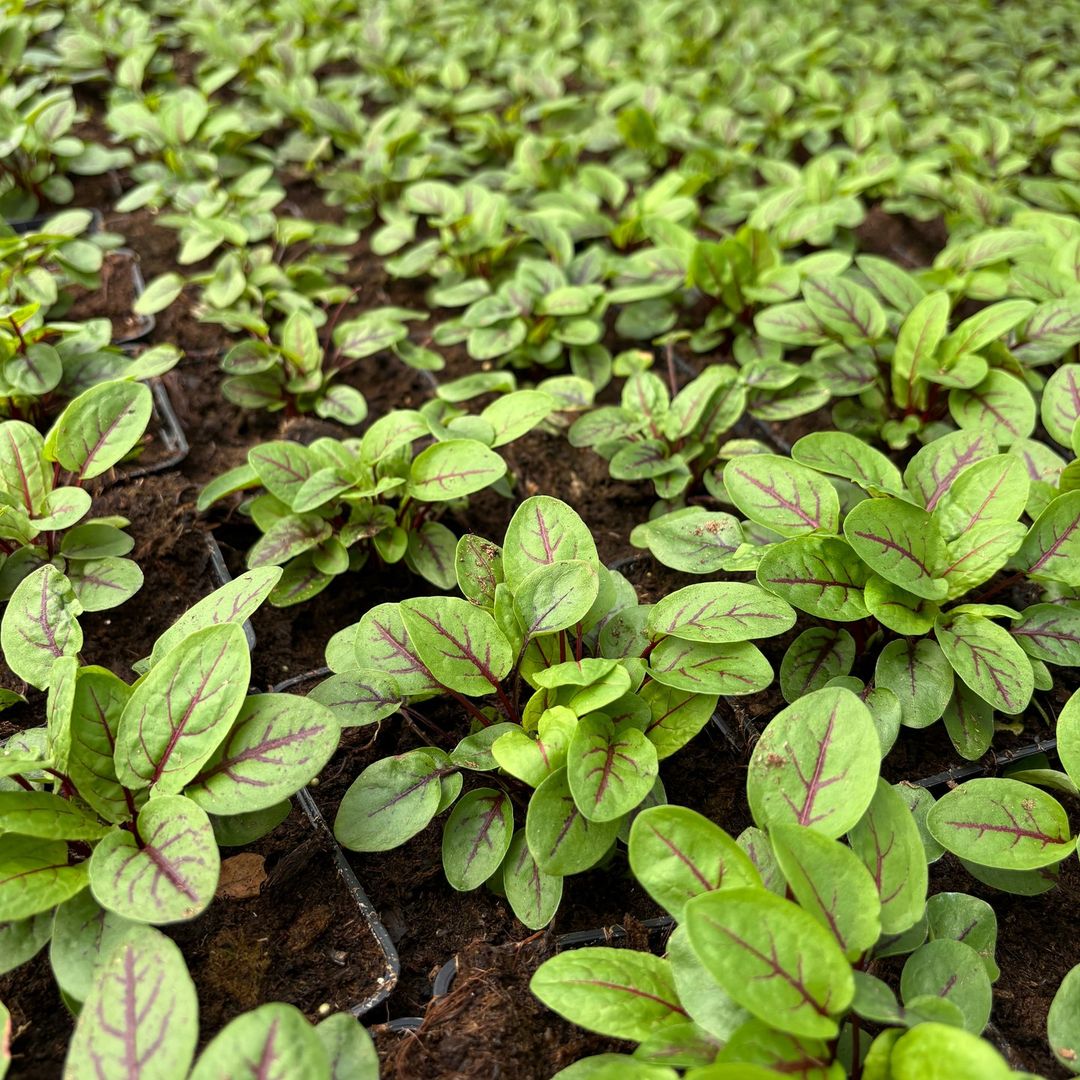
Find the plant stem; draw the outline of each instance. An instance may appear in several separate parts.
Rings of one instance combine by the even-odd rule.
[[[485,727],[490,726],[490,722],[486,716],[477,708],[475,704],[458,692],[450,688],[444,686],[443,690],[458,702],[472,716],[476,719]]]

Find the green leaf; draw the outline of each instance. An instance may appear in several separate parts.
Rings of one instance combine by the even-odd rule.
[[[1030,656],[1056,665],[1069,666],[1080,666],[1080,608],[1070,604],[1060,603],[1034,604],[1024,609],[1019,618],[1014,621],[1010,631],[1021,647]]]
[[[803,296],[814,315],[827,327],[849,340],[874,341],[882,337],[886,329],[885,312],[873,294],[866,289],[835,274],[810,276],[803,282]]]
[[[437,813],[441,800],[441,780],[443,773],[434,755],[416,749],[404,755],[380,759],[369,766],[353,781],[341,801],[334,826],[335,837],[347,849],[363,852],[392,850],[423,830]]]
[[[892,394],[897,404],[905,407],[916,403],[916,385],[920,373],[932,364],[935,354],[947,331],[950,303],[948,294],[942,290],[923,296],[909,312],[900,329],[892,362]]]
[[[101,824],[95,816],[83,810],[70,800],[48,791],[0,791],[0,834],[5,833],[50,840],[81,841],[96,841],[109,831],[108,827]]]
[[[807,303],[797,301],[788,303],[775,304],[757,313],[754,318],[754,329],[761,338],[791,345],[821,345],[829,340],[824,326]]]
[[[541,391],[533,390],[520,390],[495,400],[480,413],[480,417],[492,425],[496,435],[490,446],[497,447],[512,442],[537,426],[554,410],[555,402],[551,396]]]
[[[501,457],[479,442],[471,439],[451,439],[433,444],[423,451],[413,460],[408,479],[408,492],[413,498],[425,502],[447,501],[471,494],[491,485],[506,473],[506,464]]]
[[[1015,1075],[1003,1058],[988,1042],[962,1029],[944,1024],[931,1022],[919,1024],[900,1037],[894,1045],[888,1063],[892,1080],[1004,1080]]]
[[[960,323],[947,339],[944,348],[949,356],[977,352],[999,338],[1028,317],[1034,309],[1034,305],[1028,300],[1010,300],[990,305],[980,310]]]
[[[466,695],[481,696],[498,690],[502,679],[509,673],[513,663],[513,651],[491,615],[462,599],[450,597],[428,597],[403,602],[399,607],[400,615],[412,644],[423,663],[443,685]]]
[[[947,939],[962,942],[974,950],[980,956],[991,982],[995,982],[1001,973],[995,959],[997,935],[997,917],[991,905],[984,900],[964,893],[940,892],[929,898],[927,908],[930,940]]]
[[[669,962],[647,953],[603,946],[564,952],[545,961],[530,980],[530,991],[548,1007],[579,1025],[609,1037],[641,1041],[655,1033],[660,1028],[684,1022],[688,1016],[678,1001]]]
[[[796,614],[786,602],[756,585],[727,581],[693,584],[668,594],[651,609],[648,616],[648,626],[653,635],[668,635],[686,641],[707,642],[715,644],[746,641],[750,639],[776,636],[789,630],[795,624]]]
[[[399,692],[404,695],[423,694],[440,688],[410,641],[398,604],[386,603],[369,608],[355,627],[353,666],[378,671],[390,676]]]
[[[153,786],[155,794],[177,794],[199,771],[225,737],[244,702],[250,676],[250,656],[242,628],[232,622],[195,631],[167,653],[134,690],[118,723],[115,756],[116,774],[121,783],[134,789]]]
[[[214,591],[189,608],[155,642],[147,665],[152,668],[179,643],[198,630],[226,623],[241,625],[261,606],[281,577],[282,571],[276,567],[265,567],[245,572]]]
[[[570,742],[578,723],[577,716],[568,708],[558,706],[544,710],[539,720],[536,735],[532,737],[517,726],[499,736],[490,748],[497,764],[511,775],[535,788],[551,773],[565,765]]]
[[[405,560],[410,569],[419,574],[438,588],[451,589],[456,581],[453,565],[458,538],[441,522],[425,521],[420,527],[409,531]]]
[[[758,583],[799,609],[819,617],[839,621],[854,621],[868,617],[868,611],[862,594],[871,573],[845,540],[806,534],[766,549],[756,572]]]
[[[1074,782],[1080,777],[1080,692],[1074,692],[1060,712],[1057,723],[1058,751],[1063,766]]]
[[[286,441],[276,441],[259,444],[248,452],[248,462],[262,484],[269,492],[291,508],[293,501],[305,483],[316,471],[317,465],[313,455],[309,449],[297,443]]]
[[[0,922],[21,920],[53,908],[85,888],[87,883],[87,863],[68,865],[67,845],[63,840],[49,841],[11,834],[0,837]]]
[[[1054,440],[1063,446],[1070,448],[1074,431],[1080,418],[1080,364],[1062,364],[1048,379],[1043,389],[1040,412],[1043,425]]]
[[[148,800],[137,817],[138,840],[132,832],[116,827],[95,847],[89,863],[90,886],[99,905],[123,917],[139,923],[167,924],[191,919],[203,912],[214,898],[220,871],[220,855],[207,814],[190,800],[178,795],[165,795]]]
[[[617,728],[604,714],[595,713],[582,718],[575,729],[567,751],[567,780],[576,805],[590,822],[611,822],[619,819],[639,804],[651,791],[658,773],[657,750],[643,732],[632,726]]]
[[[247,695],[229,733],[185,789],[185,795],[210,813],[225,815],[267,809],[293,794],[319,773],[337,747],[339,736],[338,724],[328,709],[312,698],[279,693]]]
[[[616,838],[620,821],[590,821],[580,811],[571,792],[566,769],[559,769],[546,778],[536,790],[529,804],[526,821],[526,833],[529,849],[541,870],[548,874],[564,876],[588,869],[601,859]]]
[[[978,385],[970,389],[957,388],[949,392],[949,410],[954,420],[962,429],[989,434],[1000,446],[1007,446],[1019,439],[1027,438],[1034,430],[1037,418],[1034,397],[1020,378],[999,370],[991,370]]]
[[[147,315],[154,314],[170,306],[178,298],[187,281],[181,274],[174,272],[167,272],[156,277],[147,284],[145,289],[135,302],[132,310],[138,315]]]
[[[658,517],[635,527],[630,536],[630,542],[636,547],[649,550],[657,560],[673,569],[688,573],[709,574],[723,568],[727,557],[735,553],[743,541],[742,530],[736,518],[726,513],[707,511],[700,507],[687,507]]]
[[[723,482],[731,501],[750,519],[784,536],[794,536],[813,531],[832,533],[837,532],[839,520],[839,501],[835,489],[829,481],[818,473],[796,462],[769,453],[740,457],[728,462],[724,469]]]
[[[1059,1062],[1072,1073],[1080,1072],[1080,964],[1068,972],[1056,992],[1050,1006],[1047,1018],[1047,1034],[1051,1050]]]
[[[821,689],[833,679],[846,676],[851,670],[855,657],[855,641],[846,630],[826,627],[812,627],[800,634],[785,652],[781,665],[780,684],[782,695],[785,701],[792,703],[810,693]]]
[[[942,938],[928,942],[915,951],[906,961],[901,977],[901,995],[909,1005],[925,995],[954,1003],[960,1010],[966,1030],[977,1035],[981,1033],[989,1020],[992,1001],[992,986],[982,959],[974,949],[959,941]]]
[[[908,464],[904,473],[905,484],[916,499],[929,511],[933,511],[960,474],[971,465],[997,453],[996,443],[988,434],[981,432],[957,431],[938,437],[918,451]]]
[[[882,578],[912,593],[930,600],[942,600],[947,592],[947,584],[939,578],[946,565],[946,551],[944,542],[932,516],[925,511],[901,499],[866,499],[853,508],[844,521],[844,535],[857,554]]]
[[[148,927],[132,931],[102,959],[75,1027],[64,1069],[64,1080],[73,1080],[86,1075],[86,1065],[93,1061],[96,1076],[104,1080],[127,1080],[136,1075],[142,1080],[167,1080],[186,1073],[194,1055],[198,1034],[198,1008],[196,991],[179,948],[161,933]]]
[[[574,560],[560,562],[538,568],[521,581],[515,590],[514,607],[527,638],[557,632],[580,623],[591,609],[599,590],[599,577],[592,565],[587,562]]]
[[[319,1023],[314,1030],[321,1041],[328,1057],[330,1069],[328,1075],[331,1080],[379,1080],[379,1059],[373,1041],[366,1028],[350,1013],[335,1013]]]
[[[994,718],[993,707],[981,697],[969,689],[962,681],[955,685],[953,694],[944,712],[943,719],[950,738],[958,753],[967,760],[976,761],[989,749],[994,731]]]
[[[68,577],[76,596],[84,611],[93,612],[107,610],[125,602],[142,587],[144,578],[140,567],[133,560],[111,557],[68,562]]]
[[[902,490],[902,480],[899,470],[887,457],[855,436],[842,432],[833,431],[811,433],[800,438],[792,447],[791,455],[794,460],[819,471],[844,478],[868,490],[874,488],[899,494]]]
[[[683,747],[705,726],[716,707],[717,695],[690,692],[664,685],[654,681],[644,685],[637,696],[650,707],[651,719],[646,728],[646,735],[657,748],[658,759],[662,760]]]
[[[495,598],[495,588],[503,580],[502,551],[498,545],[474,534],[466,534],[457,541],[454,560],[456,579],[460,590],[467,599],[484,607],[493,607]]]
[[[545,874],[539,867],[529,850],[524,829],[520,829],[514,835],[503,864],[502,882],[506,897],[516,917],[529,929],[538,930],[547,925],[555,915],[561,901],[563,889],[563,877],[556,875]]]
[[[766,688],[773,681],[773,669],[757,647],[747,642],[719,644],[687,642],[677,638],[669,638],[660,642],[650,655],[648,674],[660,684],[697,693],[732,696],[755,693]]]
[[[1015,522],[1023,512],[1029,495],[1030,481],[1023,460],[1015,455],[1002,454],[987,458],[964,469],[942,497],[934,512],[934,518],[946,540],[952,540],[983,525]]]
[[[696,896],[686,904],[685,917],[690,943],[710,973],[736,1002],[777,1029],[805,1037],[832,1038],[840,1031],[836,1017],[845,1011],[854,997],[854,983],[850,968],[833,936],[810,915],[792,903],[759,888],[738,888]]]
[[[1073,586],[1080,585],[1080,489],[1062,495],[1052,500],[1035,521],[1016,554],[1013,565],[1037,580],[1050,580]]]
[[[900,791],[879,777],[874,795],[864,814],[848,833],[850,848],[870,872],[880,901],[880,920],[882,933],[897,936],[916,925],[923,915],[928,884],[927,859],[917,824]]]
[[[754,747],[749,766],[746,795],[756,824],[763,829],[787,822],[813,828],[832,839],[850,830],[868,807],[874,794],[880,760],[879,744],[873,720],[867,706],[847,689],[829,688],[813,692],[776,714]]]
[[[404,701],[393,678],[379,671],[355,669],[347,673],[335,674],[314,688],[308,695],[309,699],[327,707],[341,727],[363,726],[377,722],[397,712]]]
[[[548,496],[534,496],[524,501],[515,512],[508,526],[503,547],[503,564],[506,583],[515,591],[528,574],[540,567],[563,561],[582,560],[595,567],[599,566],[595,544],[588,528],[581,519],[567,504]]]
[[[935,622],[935,635],[950,664],[967,686],[995,709],[1010,715],[1019,714],[1026,709],[1034,689],[1034,678],[1030,660],[1006,629],[984,617],[968,614],[940,615]]]
[[[89,889],[85,889],[56,908],[50,952],[50,965],[59,987],[66,996],[80,1003],[86,1000],[92,989],[94,973],[100,962],[131,934],[137,925],[100,907]]]
[[[953,669],[939,646],[933,641],[896,640],[888,643],[879,654],[875,671],[875,684],[891,689],[900,701],[903,725],[917,729],[927,727],[942,716],[952,694],[954,682]]]
[[[986,867],[1007,870],[1037,869],[1060,861],[1074,850],[1077,841],[1071,837],[1066,812],[1053,797],[1030,785],[1009,779],[988,778],[970,780],[943,795],[929,812],[927,822],[931,835],[948,850],[962,858]]]
[[[48,494],[52,487],[44,459],[44,441],[38,430],[23,421],[9,420],[0,425],[0,489],[11,497],[12,505],[21,507],[29,517],[36,517],[45,506]]]
[[[152,413],[153,405],[151,390],[145,384],[120,380],[97,384],[84,392],[68,404],[50,432],[44,455],[77,475],[80,482],[99,476],[117,463],[131,451],[143,434]]]
[[[27,918],[0,923],[0,974],[5,974],[20,967],[37,955],[49,939],[53,931],[53,914],[50,910]],[[4,1063],[0,1056],[0,1066]],[[4,1019],[0,1016],[0,1025]]]
[[[0,642],[7,665],[20,678],[39,689],[47,688],[51,671],[58,658],[78,655],[83,643],[83,632],[76,618],[82,609],[67,578],[51,565],[44,565],[19,582],[5,608],[0,626]]]
[[[667,910],[677,921],[682,922],[686,902],[694,895],[723,888],[759,885],[761,879],[751,860],[724,830],[693,810],[676,806],[658,806],[646,809],[637,814],[631,827],[628,849],[630,864],[636,878],[654,900]]]
[[[770,834],[774,852],[792,893],[802,908],[828,930],[849,959],[857,959],[870,949],[881,934],[880,909],[877,889],[869,871],[851,850],[811,829],[789,824],[779,824],[772,827]]]
[[[92,498],[89,493],[83,489],[75,487],[60,487],[48,492],[42,510],[44,515],[34,519],[34,524],[40,531],[68,529],[77,524],[90,510],[92,503]]]
[[[263,1005],[237,1017],[224,1027],[203,1050],[188,1080],[219,1080],[222,1076],[234,1080],[257,1080],[269,1076],[288,1077],[292,1080],[323,1080],[331,1076],[329,1057],[324,1041],[299,1010],[292,1005],[277,1002]]]
[[[509,848],[513,834],[513,808],[507,793],[491,788],[482,787],[471,790],[457,804],[445,824],[442,841],[442,861],[447,880],[454,889],[467,891],[477,887],[498,871]]]
[[[59,385],[64,375],[63,361],[56,349],[42,341],[31,345],[9,357],[3,365],[3,378],[20,394],[37,397],[47,394]]]
[[[1023,524],[1016,522],[990,522],[971,529],[947,545],[946,566],[943,575],[947,585],[949,599],[956,599],[989,579],[1001,569],[1022,544],[1025,532]]]

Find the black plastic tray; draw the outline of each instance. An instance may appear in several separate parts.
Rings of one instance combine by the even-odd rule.
[[[132,275],[134,303],[145,293],[145,280],[142,273],[138,254],[130,248],[120,247],[106,253],[106,259],[110,254],[125,256]],[[122,347],[141,341],[156,327],[156,317],[152,314],[142,314],[134,316],[139,320],[136,329],[125,335],[113,337],[113,344]]]
[[[340,875],[362,914],[384,957],[384,971],[377,981],[377,989],[366,998],[350,1007],[348,1011],[353,1015],[359,1017],[367,1013],[387,999],[397,983],[400,973],[400,962],[396,948],[388,932],[333,835],[306,786],[297,793],[298,802],[314,825],[328,833],[332,842],[335,862]],[[329,668],[320,671],[301,673],[271,687],[271,693],[286,692],[306,681],[329,673]]]
[[[365,998],[349,1006],[347,1011],[358,1018],[364,1015],[387,999],[396,985],[400,974],[400,961],[395,947],[387,931],[332,834],[326,822],[308,791],[305,787],[298,792],[296,798],[314,828],[327,834],[332,845],[333,856],[339,876],[361,913],[383,956],[384,962],[384,972],[376,979],[376,989]]]

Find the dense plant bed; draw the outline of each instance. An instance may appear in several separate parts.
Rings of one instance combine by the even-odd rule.
[[[1073,5],[876,5],[571,3],[552,6],[259,4],[233,9],[75,0],[59,9],[7,4],[0,34],[0,1023],[0,1075],[105,1079],[235,1075],[707,1080],[785,1075],[933,1080],[1080,1073],[1080,875],[1075,856],[1080,773],[1080,151]]]

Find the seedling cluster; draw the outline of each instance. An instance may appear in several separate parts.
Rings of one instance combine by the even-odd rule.
[[[361,871],[376,903],[401,916],[402,963],[419,977],[412,893],[389,888],[405,872],[516,949],[577,919],[597,889],[615,899],[594,921],[666,913],[652,946],[567,948],[528,969],[534,1002],[622,1049],[566,1034],[574,1059],[549,1059],[551,1036],[523,1053],[544,1080],[751,1080],[792,1074],[815,1080],[982,1080],[1080,1069],[1080,954],[1020,932],[1001,911],[1051,914],[1075,886],[1080,737],[1080,91],[1075,58],[1076,3],[695,3],[691,0],[386,2],[79,0],[54,5],[0,3],[0,1028],[0,1076],[65,1042],[68,1080],[281,1075],[316,1080],[403,1075],[390,1031],[377,1052],[351,999],[309,997],[310,977],[213,1024],[204,964],[169,935],[228,916],[222,849],[271,853],[258,900],[302,894],[310,858]],[[189,459],[153,475],[170,394],[188,429]],[[217,537],[233,577],[212,589],[180,554]],[[380,1020],[425,1007],[388,958]],[[1060,987],[1033,1030],[1016,1028],[1032,971]],[[22,990],[47,962],[64,1009],[30,1016]],[[389,959],[393,945],[364,897],[354,935],[378,926]],[[449,1010],[435,1006],[416,1038],[421,1046]],[[308,951],[347,968],[349,952],[309,946]],[[431,1077],[458,1068],[424,1049]],[[446,951],[468,944],[447,922]]]

